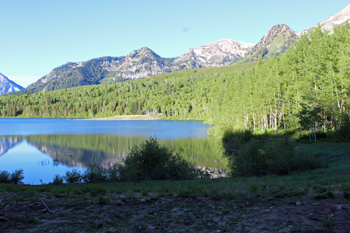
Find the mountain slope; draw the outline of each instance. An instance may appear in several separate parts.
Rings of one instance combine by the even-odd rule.
[[[299,35],[307,33],[311,30],[319,25],[320,25],[322,29],[327,31],[332,32],[334,27],[337,25],[343,24],[350,20],[350,5],[348,5],[348,6],[338,13],[328,18],[317,25],[314,26],[310,28],[304,30],[298,33]]]
[[[36,82],[28,86],[26,89],[32,92],[49,91],[78,86],[102,84],[107,83],[111,83],[128,79],[133,79],[144,78],[156,75],[167,73],[174,71],[213,66],[221,66],[233,63],[244,56],[252,45],[247,43],[238,42],[231,40],[221,40],[208,45],[190,49],[183,55],[177,58],[162,58],[147,47],[135,50],[126,56],[120,57],[102,57],[83,62],[79,62],[75,63],[71,62],[56,68]]]
[[[280,24],[269,29],[262,39],[250,50],[246,56],[241,62],[248,62],[257,61],[260,54],[264,59],[268,59],[281,54],[285,52],[289,48],[292,43],[293,45],[298,38],[295,32],[286,25]]]
[[[24,89],[23,87],[17,84],[4,75],[0,73],[0,95],[3,94],[5,94],[11,92],[19,91]]]

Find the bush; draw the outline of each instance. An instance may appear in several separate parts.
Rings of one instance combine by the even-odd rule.
[[[70,171],[67,171],[65,177],[64,175],[64,180],[68,183],[80,183],[82,179],[82,175],[81,174],[77,169],[74,169]]]
[[[90,165],[87,169],[82,176],[82,180],[87,183],[91,183],[106,182],[107,180],[107,171],[95,165]]]
[[[57,174],[58,175],[55,175],[53,179],[53,183],[54,185],[58,185],[63,184],[64,177]]]
[[[340,125],[339,129],[336,130],[334,134],[334,137],[336,141],[349,141],[350,137],[350,118],[347,116],[342,118],[342,123]]]
[[[0,183],[10,183],[10,173],[6,171],[2,171],[0,174]]]
[[[202,173],[194,168],[193,165],[184,160],[180,155],[175,153],[164,146],[161,146],[156,139],[151,137],[148,141],[142,142],[140,146],[134,146],[122,165],[118,169],[121,181],[159,180],[179,180],[192,179],[200,177]]]
[[[246,143],[236,155],[232,155],[229,159],[229,164],[230,172],[232,176],[259,176],[266,175],[266,158],[262,150],[261,151],[261,146],[258,140],[253,139]]]
[[[278,140],[268,143],[264,147],[257,139],[252,139],[245,145],[242,148],[237,155],[232,156],[229,161],[229,167],[233,176],[253,176],[276,175],[285,175],[295,171],[302,171],[315,169],[325,167],[325,163],[321,158],[323,154],[315,154],[310,151],[304,150],[296,150],[294,143],[287,139],[283,140]]]
[[[239,150],[254,137],[252,131],[248,130],[237,130],[227,129],[223,132],[222,139],[223,146],[226,152],[226,155],[233,155],[231,154],[237,155]]]
[[[0,174],[0,183],[4,183],[19,184],[23,184],[22,180],[24,179],[23,173],[23,169],[18,169],[11,173],[10,173],[6,171],[2,171]]]

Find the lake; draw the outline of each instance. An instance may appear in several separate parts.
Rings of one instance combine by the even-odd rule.
[[[195,165],[216,168],[225,168],[225,161],[218,152],[218,147],[215,139],[207,136],[207,131],[210,126],[197,121],[95,121],[68,119],[36,119],[6,118],[0,120],[0,171],[5,170],[11,172],[17,169],[23,169],[25,178],[23,183],[36,184],[51,182],[56,174],[64,175],[67,170],[76,169],[83,171],[87,166],[95,164],[107,169],[116,163],[121,163],[130,151],[132,147],[151,137],[156,137],[160,143],[173,150]]]

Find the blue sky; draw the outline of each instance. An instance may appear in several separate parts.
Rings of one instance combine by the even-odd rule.
[[[25,87],[48,73],[54,68],[68,62],[83,61],[102,56],[125,56],[133,50],[146,46],[163,57],[176,57],[182,55],[188,48],[204,45],[224,38],[251,43],[257,43],[270,27],[283,22],[295,31],[300,31],[314,25],[339,12],[350,3],[345,0],[264,0],[248,0],[244,1],[228,0],[128,0],[16,0],[0,0],[0,72],[19,84]]]

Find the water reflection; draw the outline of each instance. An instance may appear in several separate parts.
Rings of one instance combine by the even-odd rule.
[[[51,182],[55,174],[65,175],[66,170],[78,168],[81,171],[90,165],[97,165],[106,169],[110,168],[114,164],[120,164],[130,151],[133,146],[141,144],[146,138],[127,136],[102,134],[100,135],[40,135],[18,136],[4,136],[0,137],[0,170],[14,171],[16,169],[23,169],[25,177],[24,183],[39,184],[40,179],[45,183]],[[210,167],[214,173],[220,172],[220,168],[226,168],[226,162],[219,151],[220,145],[212,138],[193,138],[189,139],[158,140],[160,143],[166,146],[182,156],[191,163],[201,167]]]
[[[37,149],[50,156],[52,160],[58,161],[66,166],[85,167],[94,164],[104,168],[110,168],[113,164],[122,162],[130,151],[132,147],[141,143],[145,138],[115,135],[36,135],[26,137],[28,143],[36,147]],[[217,168],[221,168],[225,167],[225,160],[218,154],[216,149],[215,140],[210,138],[198,139],[186,139],[162,140],[158,141],[178,153],[186,159],[196,165],[201,166]]]
[[[23,137],[21,136],[9,136],[5,137],[3,136],[1,137],[0,138],[0,156],[4,154],[9,150],[19,143],[23,140]]]

